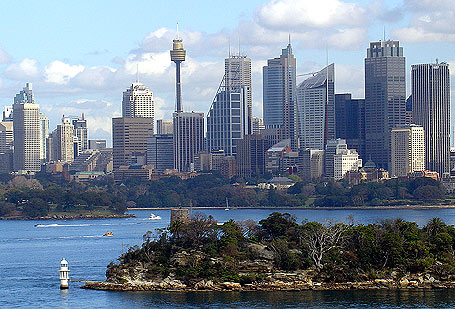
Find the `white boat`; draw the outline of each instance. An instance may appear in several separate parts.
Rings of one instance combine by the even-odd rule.
[[[149,220],[161,220],[161,217],[156,215],[152,213],[151,213],[149,217]]]

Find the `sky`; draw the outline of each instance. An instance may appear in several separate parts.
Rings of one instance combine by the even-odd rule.
[[[175,66],[170,60],[169,52],[179,22],[179,34],[187,51],[187,59],[182,65],[182,94],[184,110],[207,113],[224,73],[224,60],[229,53],[246,55],[252,59],[253,99],[253,115],[262,117],[262,68],[269,58],[278,57],[287,44],[290,33],[298,74],[319,71],[328,61],[336,63],[335,93],[351,92],[356,99],[364,97],[364,60],[369,42],[385,39],[399,40],[404,49],[407,67],[407,92],[410,93],[409,81],[411,64],[428,63],[438,61],[451,63],[451,101],[455,95],[454,73],[455,69],[455,7],[451,0],[365,0],[359,1],[337,0],[278,0],[218,1],[212,0],[178,1],[145,1],[66,1],[3,1],[0,13],[0,107],[12,104],[14,96],[23,88],[26,82],[32,82],[36,102],[49,118],[51,131],[61,120],[62,115],[85,115],[88,122],[90,139],[111,139],[111,118],[121,116],[122,93],[135,80],[138,67],[138,79],[154,92],[156,119],[171,119],[175,104]]]

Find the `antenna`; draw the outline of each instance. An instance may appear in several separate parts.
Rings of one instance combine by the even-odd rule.
[[[291,35],[289,32],[288,44],[290,45],[291,43]]]
[[[178,28],[179,25],[177,21],[176,28],[176,38],[179,39],[179,26]]]
[[[240,49],[240,33],[238,36],[238,56],[240,57],[241,54]]]
[[[230,41],[230,36],[228,40],[228,55],[230,59],[231,56]]]
[[[139,69],[138,68],[139,64],[137,63],[136,79],[136,83],[138,83],[138,75]]]
[[[386,35],[385,24],[383,27],[383,41],[387,40],[386,39]]]

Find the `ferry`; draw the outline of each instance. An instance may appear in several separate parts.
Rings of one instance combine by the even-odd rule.
[[[156,215],[152,213],[151,213],[149,217],[149,220],[161,220],[161,217]]]

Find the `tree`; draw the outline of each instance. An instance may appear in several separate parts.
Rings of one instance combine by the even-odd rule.
[[[425,186],[421,186],[416,189],[413,194],[416,199],[423,200],[432,200],[441,199],[442,197],[442,193],[438,186],[426,185]]]
[[[348,226],[342,223],[334,223],[329,221],[327,224],[322,224],[314,222],[307,223],[302,226],[300,234],[300,245],[305,249],[317,268],[320,270],[323,266],[323,259],[328,253],[334,249],[341,247],[345,235],[344,235],[347,230]]]

